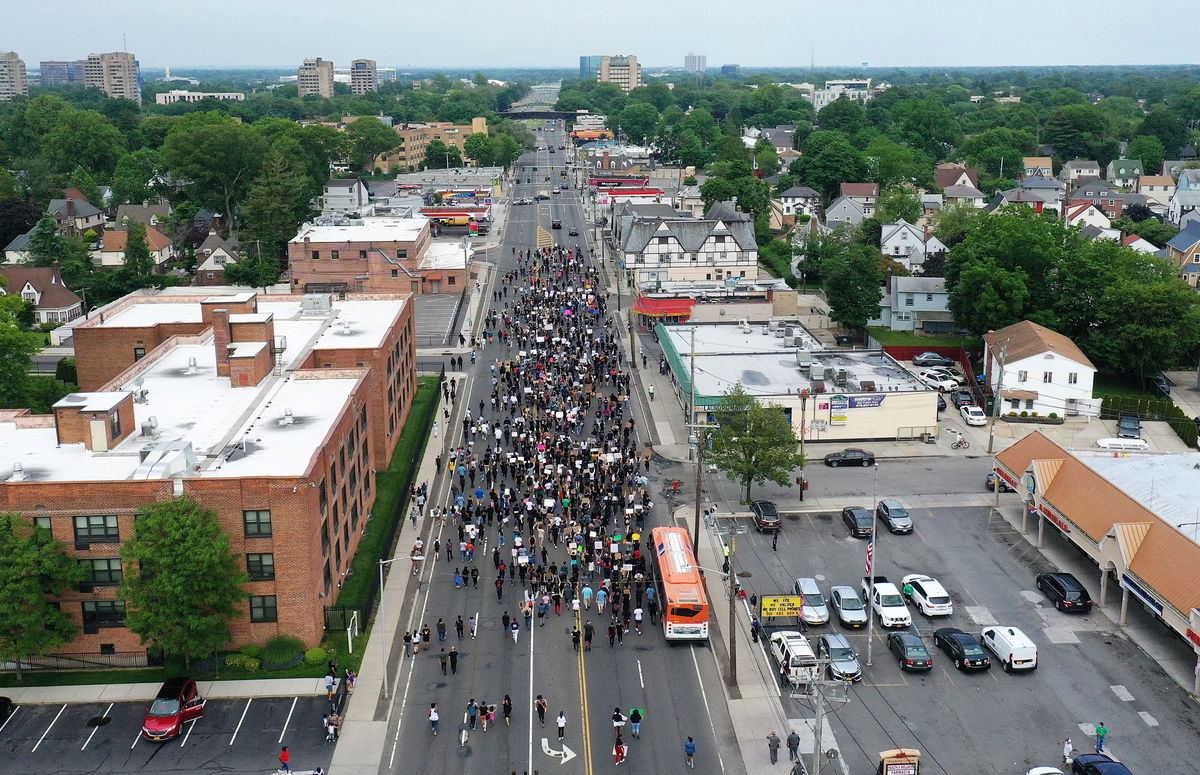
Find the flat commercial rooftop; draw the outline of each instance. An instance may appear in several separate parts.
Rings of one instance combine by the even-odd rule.
[[[467,260],[461,242],[434,242],[430,244],[419,264],[419,269],[436,269],[449,270],[466,268]]]
[[[422,218],[371,217],[355,220],[347,225],[317,225],[305,222],[296,236],[289,240],[290,243],[303,243],[306,239],[315,243],[369,242],[412,242],[417,240],[423,230],[428,228],[428,219]]]
[[[1143,507],[1175,526],[1194,541],[1200,544],[1200,508],[1197,504],[1195,494],[1200,481],[1200,452],[1165,454],[1114,453],[1088,450],[1071,452],[1077,459],[1101,475]]]

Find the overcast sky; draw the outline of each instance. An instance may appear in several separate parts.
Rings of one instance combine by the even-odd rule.
[[[758,0],[750,4],[720,0],[609,0],[600,3],[499,0],[448,3],[413,0],[108,0],[104,2],[4,0],[0,28],[0,50],[16,50],[32,69],[40,60],[85,58],[88,53],[123,50],[122,36],[145,67],[293,66],[305,57],[322,56],[342,68],[354,58],[375,58],[382,67],[577,67],[579,54],[637,54],[644,66],[681,66],[688,51],[705,54],[709,68],[732,62],[747,66],[807,66],[812,45],[817,66],[995,66],[1024,65],[1193,64],[1200,56],[1194,37],[1197,0],[1160,0],[1143,6],[1124,0],[1092,0],[1088,2],[1011,3],[980,0]]]

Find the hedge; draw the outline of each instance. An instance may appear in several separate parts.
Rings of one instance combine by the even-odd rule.
[[[1168,398],[1133,397],[1101,394],[1101,418],[1116,419],[1123,412],[1135,413],[1143,420],[1157,420],[1167,422],[1183,442],[1190,448],[1196,448],[1197,444],[1198,428],[1197,423]]]

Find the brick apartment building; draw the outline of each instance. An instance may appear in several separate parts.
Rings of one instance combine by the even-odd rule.
[[[380,216],[357,219],[342,219],[304,224],[288,245],[288,264],[295,293],[316,289],[322,292],[383,293],[409,293],[413,294],[459,292],[465,287],[466,261],[457,245],[433,244],[430,221],[425,218],[401,218]]]
[[[433,139],[441,140],[445,145],[456,147],[465,159],[465,139],[474,133],[488,134],[487,120],[483,117],[474,117],[469,125],[457,125],[450,122],[433,122],[401,124],[394,127],[400,136],[399,145],[393,151],[377,156],[374,165],[384,174],[420,170],[425,164],[426,148]]]
[[[145,504],[185,494],[217,512],[233,551],[243,556],[250,577],[245,613],[232,623],[234,643],[262,642],[277,634],[294,634],[313,646],[323,635],[323,607],[334,602],[376,498],[374,470],[387,466],[416,389],[412,305],[403,297],[377,295],[272,296],[222,287],[209,296],[183,287],[155,296],[129,295],[74,326],[82,391],[58,401],[52,415],[30,415],[27,410],[0,410],[0,510],[21,513],[48,530],[91,570],[91,579],[59,600],[79,622],[81,634],[62,653],[144,652],[137,636],[123,627],[124,602],[115,598],[122,571],[121,544],[132,534],[135,515]]]

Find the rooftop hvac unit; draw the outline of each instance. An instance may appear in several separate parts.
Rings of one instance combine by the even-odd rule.
[[[812,363],[812,355],[811,351],[801,349],[797,351],[796,355],[798,364],[801,369],[806,371],[810,370]]]
[[[302,297],[300,306],[302,314],[323,315],[327,315],[332,309],[332,294],[306,294]]]

